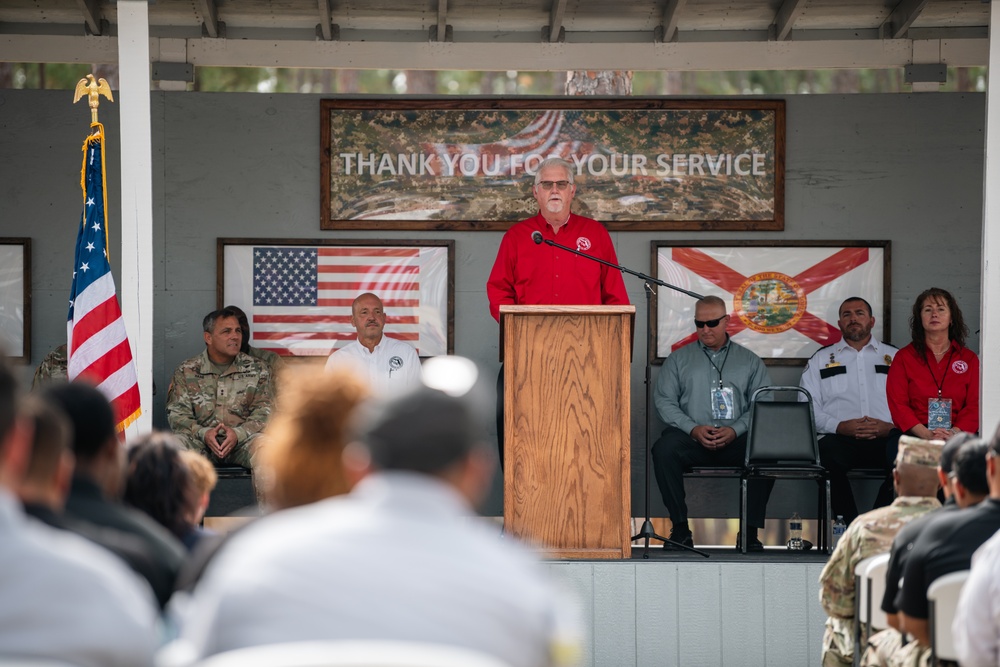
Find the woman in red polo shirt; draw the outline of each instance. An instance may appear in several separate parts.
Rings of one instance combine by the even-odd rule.
[[[910,320],[912,342],[901,349],[892,361],[887,380],[887,395],[890,412],[898,430],[920,438],[945,440],[960,431],[975,433],[979,432],[979,358],[964,345],[969,331],[957,302],[947,290],[931,287],[916,298]]]

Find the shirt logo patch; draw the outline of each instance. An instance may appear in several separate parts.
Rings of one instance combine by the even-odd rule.
[[[955,373],[959,374],[963,374],[968,371],[968,366],[967,362],[961,360],[957,360],[952,363],[952,369]]]
[[[392,356],[389,361],[389,366],[391,370],[399,370],[403,365],[403,361],[401,357],[397,356]]]
[[[578,251],[588,251],[591,247],[591,241],[586,237],[578,237],[577,242],[576,241]]]

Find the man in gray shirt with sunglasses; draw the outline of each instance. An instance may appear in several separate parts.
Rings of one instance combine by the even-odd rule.
[[[652,448],[652,459],[656,480],[672,522],[671,541],[688,546],[693,546],[693,536],[689,527],[683,480],[684,472],[696,466],[743,466],[749,419],[750,397],[756,389],[771,384],[767,369],[759,356],[732,341],[726,331],[729,318],[725,302],[717,296],[707,296],[696,302],[695,321],[698,340],[677,349],[666,360],[658,376],[654,391],[654,401],[658,414],[667,427]],[[764,547],[757,537],[757,529],[763,526],[766,504],[773,481],[751,480],[749,488],[748,529],[748,550],[760,550]],[[677,548],[668,542],[664,548]]]

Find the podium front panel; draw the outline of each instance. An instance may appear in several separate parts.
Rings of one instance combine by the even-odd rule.
[[[504,515],[506,533],[545,548],[552,556],[586,558],[628,558],[630,554],[630,359],[633,307],[542,307],[514,313],[502,312],[505,361],[505,436]]]

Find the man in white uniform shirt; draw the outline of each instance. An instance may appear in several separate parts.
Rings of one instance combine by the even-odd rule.
[[[420,383],[420,363],[418,355],[412,346],[383,334],[386,318],[382,301],[374,293],[364,293],[357,297],[352,304],[352,323],[358,334],[357,339],[330,355],[326,364],[327,370],[339,367],[349,367],[366,377],[376,395],[384,395],[413,387]]]
[[[892,503],[891,465],[886,452],[887,439],[893,426],[886,398],[886,381],[889,367],[897,351],[896,347],[874,339],[871,334],[875,321],[870,304],[861,297],[849,297],[840,306],[838,324],[842,333],[842,340],[818,350],[810,359],[799,382],[812,396],[822,464],[830,471],[833,515],[842,515],[848,524],[859,514],[847,476],[848,471],[857,468],[882,468],[887,475],[875,503],[876,508]]]

